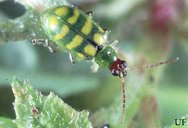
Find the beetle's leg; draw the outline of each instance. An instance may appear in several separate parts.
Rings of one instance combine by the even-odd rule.
[[[49,51],[53,53],[57,52],[49,45],[49,43],[47,39],[46,38],[45,44],[43,46],[48,48]]]
[[[46,39],[33,39],[32,42],[33,45],[44,45],[42,46],[47,47],[50,52],[55,53],[57,51],[53,50],[53,49],[49,44],[48,40]]]
[[[69,58],[72,64],[75,64],[76,63],[76,59],[74,57],[70,52],[69,54]]]
[[[94,74],[95,73],[98,71],[99,67],[99,65],[97,63],[93,62],[93,64],[91,66],[91,70]]]

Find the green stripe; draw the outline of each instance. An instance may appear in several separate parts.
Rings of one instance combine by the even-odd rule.
[[[94,42],[93,37],[95,33],[101,33],[103,36],[105,33],[101,31],[94,20],[92,20],[92,28],[89,34],[86,35],[84,34],[88,39]],[[89,16],[81,10],[79,10],[81,15],[79,16],[83,19],[81,20],[80,18],[80,22],[79,26],[80,25],[79,30],[81,33],[81,29],[84,27],[85,23],[86,21],[87,23],[87,18],[88,20]],[[98,45],[97,42],[96,45]],[[91,44],[93,45],[92,42]]]
[[[64,46],[65,46],[70,43],[77,34],[72,30],[70,28],[70,31],[62,40],[58,41],[64,44]]]
[[[95,24],[94,26],[93,24],[91,32],[87,35],[90,40],[94,41],[93,38],[94,34],[98,32],[99,32],[98,28]]]
[[[55,35],[60,33],[63,26],[63,25],[67,25],[66,20],[73,15],[73,10],[68,8],[67,6],[68,12],[64,17],[59,17],[58,22],[59,20],[59,26],[57,30],[56,29],[56,33],[52,33],[54,34],[51,36],[55,36]],[[70,30],[68,34],[62,39],[58,41],[55,42],[58,42],[62,47],[62,45],[65,46],[67,44],[69,44],[76,34],[72,29],[68,26]],[[53,9],[52,14],[53,15],[57,17],[58,17],[55,13],[55,11],[61,8],[62,7],[57,7]]]
[[[84,41],[80,46],[75,49],[75,51],[80,53],[84,54],[87,60],[91,59],[95,56],[91,56],[86,53],[85,53],[84,49],[86,45],[90,43],[91,42],[89,42],[86,40],[84,40]]]
[[[83,28],[85,21],[86,23],[86,18],[81,14],[80,14],[77,21],[74,25],[72,25],[73,28],[80,32],[81,32],[82,26]],[[80,12],[80,11],[79,10],[79,12]]]

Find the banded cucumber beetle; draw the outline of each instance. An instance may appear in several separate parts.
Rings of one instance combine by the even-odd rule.
[[[121,120],[123,120],[125,114],[126,104],[125,86],[125,82],[124,78],[127,74],[127,70],[134,69],[143,69],[170,63],[174,62],[178,60],[178,58],[171,59],[166,61],[148,65],[137,67],[128,67],[127,62],[118,58],[116,52],[113,47],[118,41],[114,41],[110,42],[108,38],[109,31],[101,28],[93,19],[91,13],[87,14],[82,11],[76,7],[70,6],[66,6],[58,6],[52,7],[44,11],[41,16],[41,22],[44,29],[49,38],[56,44],[61,51],[65,51],[69,53],[71,62],[74,63],[81,60],[93,60],[99,67],[108,68],[113,76],[118,76],[121,78],[122,86],[123,105],[122,106],[122,115]],[[45,46],[53,53],[53,49],[48,45],[48,40],[44,39],[45,40],[33,40],[33,44],[38,44],[45,43]]]

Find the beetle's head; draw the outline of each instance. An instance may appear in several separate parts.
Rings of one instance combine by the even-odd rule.
[[[127,69],[126,71],[127,66],[127,62],[125,61],[123,61],[119,59],[117,59],[117,60],[113,62],[109,68],[112,74],[112,75],[121,77],[125,77],[127,74]]]

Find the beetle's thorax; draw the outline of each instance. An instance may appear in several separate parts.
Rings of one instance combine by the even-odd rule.
[[[114,49],[110,46],[106,46],[104,47],[96,54],[95,58],[95,62],[98,64],[99,64],[100,67],[109,68],[109,69],[114,76],[118,76],[122,77],[126,76],[127,73],[126,72],[127,63],[124,61],[120,60],[117,56],[117,54]]]

